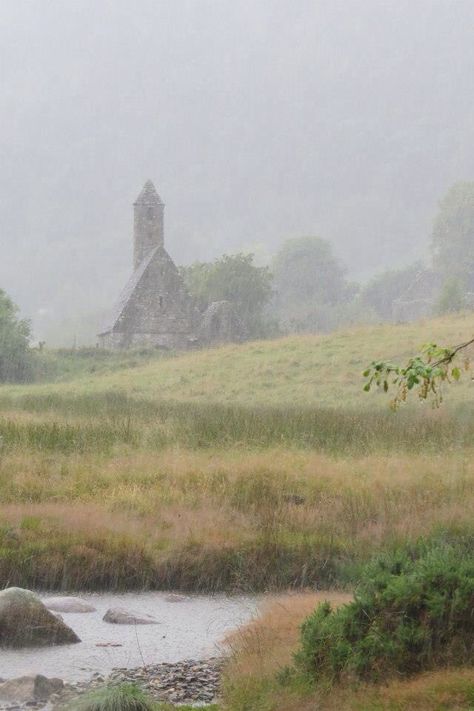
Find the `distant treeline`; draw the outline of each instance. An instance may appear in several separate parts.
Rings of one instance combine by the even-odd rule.
[[[204,310],[212,301],[226,299],[236,304],[249,338],[271,336],[284,333],[329,331],[349,325],[371,322],[406,320],[458,311],[471,305],[474,291],[474,182],[454,184],[440,203],[432,234],[430,259],[426,265],[418,261],[401,268],[389,269],[375,276],[365,286],[347,280],[347,267],[334,254],[328,240],[313,236],[293,238],[285,242],[268,267],[255,267],[252,255],[240,254],[222,257],[211,263],[195,263],[180,270],[188,288]]]

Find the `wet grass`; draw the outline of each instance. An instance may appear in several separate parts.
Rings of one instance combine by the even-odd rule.
[[[106,686],[83,695],[80,699],[70,705],[70,711],[158,711],[158,706],[137,686],[132,684],[125,683],[113,686]]]
[[[28,387],[30,393],[89,394],[96,392],[119,392],[150,400],[237,404],[253,407],[258,404],[275,406],[292,405],[326,408],[362,409],[383,408],[387,398],[375,393],[369,396],[362,391],[361,373],[373,359],[382,358],[402,362],[428,341],[447,345],[465,341],[474,330],[474,316],[473,312],[417,323],[363,327],[327,335],[293,336],[272,341],[255,342],[177,355],[105,353],[99,350],[69,352],[67,357],[50,354],[53,359],[60,360],[57,373],[50,376],[49,382]],[[458,402],[472,401],[472,391],[468,379],[450,390],[450,400]],[[24,392],[24,388],[10,386],[2,390],[11,394]]]
[[[42,449],[50,451],[109,451],[115,445],[154,450],[177,445],[192,449],[240,446],[263,448],[278,446],[312,449],[339,455],[402,451],[421,451],[457,450],[474,442],[474,407],[468,406],[454,410],[433,411],[426,407],[408,408],[396,414],[387,409],[371,411],[293,406],[282,407],[257,405],[252,407],[211,403],[156,401],[133,397],[122,393],[105,392],[79,395],[64,394],[0,396],[0,441],[4,449]]]
[[[110,351],[95,347],[81,347],[75,348],[43,349],[34,353],[33,366],[33,377],[35,381],[62,382],[69,381],[73,378],[92,375],[97,376],[108,374],[121,370],[129,370],[167,358],[174,357],[172,353],[160,351],[149,348],[138,348],[126,351]]]
[[[348,585],[357,577],[360,566],[377,549],[444,533],[470,532],[474,518],[474,460],[470,449],[436,454],[375,454],[346,457],[299,449],[276,448],[190,449],[176,447],[153,451],[129,449],[118,452],[26,450],[5,451],[0,459],[0,580],[5,584],[54,589],[124,589],[173,588],[208,591],[222,590],[247,591],[291,587]]]
[[[363,396],[360,371],[370,355],[404,352],[431,329],[450,342],[474,324],[472,315],[415,326],[370,328],[322,337],[297,337],[237,346],[137,363],[131,368],[114,361],[111,371],[85,375],[67,382],[0,388],[0,584],[69,589],[181,588],[188,590],[258,590],[350,584],[374,550],[444,533],[472,530],[474,517],[474,405],[460,402],[457,394],[464,385],[455,386],[454,405],[435,411],[417,404],[393,414],[383,396]]]

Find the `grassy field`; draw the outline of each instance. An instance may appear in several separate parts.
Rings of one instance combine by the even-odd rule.
[[[414,401],[397,413],[390,412],[387,395],[362,392],[361,370],[378,356],[402,361],[428,340],[450,345],[467,339],[474,329],[473,314],[419,324],[363,328],[333,335],[293,337],[180,355],[116,354],[110,357],[99,351],[42,354],[50,364],[43,372],[50,382],[0,387],[0,584],[63,590],[178,588],[197,591],[295,591],[270,602],[262,617],[230,640],[233,655],[227,670],[222,708],[228,711],[349,711],[474,709],[474,678],[472,669],[450,669],[380,686],[335,687],[326,693],[288,676],[287,668],[298,643],[300,623],[319,600],[319,594],[300,593],[307,588],[332,589],[331,600],[343,603],[360,575],[361,567],[375,552],[420,544],[420,540],[444,540],[474,533],[474,410],[470,375],[450,388],[448,402],[438,411]]]
[[[112,355],[108,367],[101,351],[67,352],[49,369],[51,373],[59,371],[62,382],[42,384],[27,387],[30,393],[86,394],[109,392],[120,392],[154,401],[209,402],[249,405],[286,405],[349,408],[384,406],[385,398],[376,395],[368,396],[361,391],[361,372],[371,360],[383,357],[400,361],[415,352],[427,341],[450,345],[463,341],[474,333],[474,313],[412,324],[370,326],[328,335],[294,336],[273,341],[264,341],[194,352],[175,357],[152,357],[146,353]],[[457,401],[472,401],[472,388],[461,384],[450,397]],[[2,392],[15,395],[23,392],[23,388],[8,386]],[[75,373],[80,376],[71,380]]]
[[[0,582],[8,584],[65,589],[178,587],[190,590],[261,590],[312,585],[350,585],[360,566],[375,551],[411,540],[474,530],[474,411],[470,401],[470,380],[454,386],[449,406],[437,411],[415,403],[395,415],[389,410],[386,396],[362,394],[361,369],[376,355],[402,357],[431,336],[447,343],[461,341],[474,326],[472,315],[415,325],[369,328],[324,337],[304,336],[224,348],[146,361],[114,357],[110,373],[103,364],[98,372],[85,374],[87,357],[80,362],[80,376],[59,382],[0,387]],[[69,361],[67,373],[78,371]]]

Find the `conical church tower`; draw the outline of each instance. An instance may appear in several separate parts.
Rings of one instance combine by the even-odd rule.
[[[134,256],[134,270],[117,303],[109,321],[99,335],[101,346],[113,349],[149,346],[166,349],[187,349],[195,346],[197,341],[196,333],[199,316],[195,305],[188,293],[178,269],[164,247],[164,205],[152,182],[148,179],[134,204],[134,230],[133,234]]]
[[[145,184],[137,199],[134,204],[134,269],[136,269],[151,250],[156,247],[164,247],[164,204],[150,179]]]

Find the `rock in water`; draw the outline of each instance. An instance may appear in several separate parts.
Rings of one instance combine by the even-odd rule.
[[[88,602],[76,597],[68,596],[66,597],[52,597],[43,600],[43,604],[50,610],[62,613],[86,613],[95,612],[96,608]]]
[[[19,588],[9,588],[0,592],[0,647],[16,647],[41,646],[76,643],[81,641],[72,629],[48,610],[35,593]]]
[[[64,685],[62,680],[54,678],[50,679],[40,675],[34,676],[26,676],[6,681],[0,684],[0,701],[14,702],[19,703],[32,703],[36,701],[46,701],[53,694],[57,693],[62,690]]]
[[[174,593],[170,593],[165,596],[165,601],[170,603],[174,603],[185,602],[188,598],[186,596]]]
[[[145,624],[159,624],[156,619],[149,615],[141,615],[119,608],[109,608],[102,619],[106,622],[116,624],[140,625]]]

